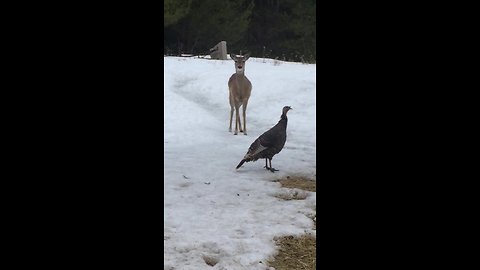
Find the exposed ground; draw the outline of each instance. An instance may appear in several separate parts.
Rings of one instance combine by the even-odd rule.
[[[287,188],[295,188],[304,190],[312,192],[316,192],[316,181],[302,176],[286,176],[288,177],[279,180],[279,181],[282,185],[282,187]]]
[[[286,236],[278,238],[275,240],[278,247],[279,247],[279,251],[272,261],[269,261],[269,266],[273,267],[277,270],[307,270],[316,269],[316,236],[305,234],[300,236]],[[316,180],[309,179],[301,176],[288,176],[285,178],[278,180],[284,188],[306,190],[304,191],[316,192]],[[284,193],[283,196],[276,196],[279,198],[287,200],[306,198],[305,195],[298,196],[305,193],[293,192],[295,193]],[[314,222],[314,229],[316,229],[316,214],[310,217]],[[284,194],[298,194],[294,196],[290,197]]]
[[[309,235],[303,235],[299,237],[287,236],[277,239],[277,244],[279,247],[279,252],[277,256],[275,256],[274,261],[269,262],[269,265],[277,270],[311,270],[316,269],[316,237]]]

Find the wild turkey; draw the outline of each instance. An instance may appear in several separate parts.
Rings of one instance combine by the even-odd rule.
[[[252,143],[243,159],[241,161],[237,166],[236,169],[238,169],[246,162],[255,161],[262,158],[265,158],[265,168],[272,172],[279,171],[272,167],[271,162],[273,156],[279,153],[283,148],[286,141],[287,114],[288,111],[292,109],[290,106],[284,106],[282,112],[281,119],[276,125],[264,133],[260,136]],[[267,164],[267,158],[270,163],[270,168]]]

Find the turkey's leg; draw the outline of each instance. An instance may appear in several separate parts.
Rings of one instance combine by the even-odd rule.
[[[264,168],[267,168],[265,169],[270,170],[270,168],[268,166],[267,162],[267,158],[265,158],[265,164]]]
[[[270,164],[270,168],[268,168],[271,172],[280,171],[272,167],[271,160],[270,158],[269,160]]]

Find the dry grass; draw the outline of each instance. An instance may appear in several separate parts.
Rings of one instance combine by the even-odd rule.
[[[295,188],[313,192],[316,192],[316,181],[305,177],[299,176],[286,176],[288,177],[279,180],[280,184],[281,183],[282,187],[289,188]]]
[[[274,180],[276,182],[280,182],[283,188],[292,189],[298,189],[311,192],[316,192],[316,181],[302,176],[287,176],[286,178]],[[303,200],[307,198],[308,194],[307,192],[287,190],[288,191],[283,191],[275,195],[275,197],[285,200]]]
[[[316,238],[311,235],[306,234],[298,237],[290,236],[281,237],[275,241],[279,248],[279,253],[275,256],[273,261],[269,261],[269,266],[273,267],[277,270],[307,270],[316,269]],[[285,178],[276,180],[281,183],[282,187],[291,189],[294,188],[312,192],[316,192],[316,181],[302,176],[288,176]],[[308,193],[292,192],[288,192],[277,195],[276,197],[287,200],[296,199],[305,199]],[[309,216],[314,221],[314,228],[316,231],[316,214]]]
[[[277,244],[279,247],[279,252],[274,261],[269,261],[269,266],[273,267],[277,270],[309,270],[316,269],[316,238],[310,235],[303,235],[299,237],[290,236],[282,237],[276,240]]]
[[[308,194],[305,192],[300,192],[294,191],[292,192],[282,192],[275,195],[275,197],[276,197],[283,200],[303,200],[307,198]]]

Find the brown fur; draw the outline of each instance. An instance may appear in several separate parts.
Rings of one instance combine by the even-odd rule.
[[[245,61],[249,59],[249,55],[241,56],[238,57],[231,53],[231,57],[235,62],[235,68],[237,72],[233,74],[230,78],[228,82],[229,92],[229,101],[231,109],[230,116],[230,120],[229,131],[233,130],[232,129],[232,123],[233,113],[235,110],[235,130],[234,134],[237,135],[238,133],[238,129],[246,135],[247,135],[246,124],[246,110],[251,93],[252,88],[252,84],[245,75]],[[242,128],[239,112],[240,105],[243,109],[243,131]],[[241,71],[237,71],[238,66],[242,67]]]

